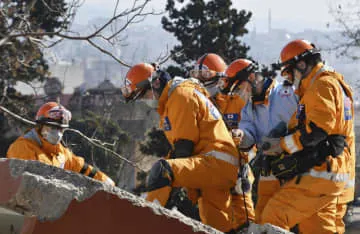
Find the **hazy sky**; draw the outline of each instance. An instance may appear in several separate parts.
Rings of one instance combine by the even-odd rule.
[[[272,28],[283,28],[295,31],[302,31],[310,28],[323,30],[327,30],[325,23],[332,22],[332,17],[329,11],[329,6],[340,0],[266,0],[233,0],[233,4],[235,8],[249,10],[253,12],[253,17],[247,27],[252,30],[255,26],[257,31],[267,31],[268,27],[268,13],[271,8],[271,21]],[[85,2],[81,8],[77,15],[76,22],[84,24],[93,18],[104,17],[111,15],[116,1],[114,0],[85,0]],[[151,7],[158,10],[164,9],[166,0],[152,0]],[[132,0],[120,0],[119,9],[124,9],[131,6]],[[152,16],[147,18],[146,23],[153,24],[160,24],[160,17],[156,17]]]

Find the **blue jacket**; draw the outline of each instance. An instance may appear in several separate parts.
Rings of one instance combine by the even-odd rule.
[[[298,97],[294,91],[294,87],[290,85],[275,83],[275,85],[271,87],[269,93],[265,102],[259,103],[254,103],[250,100],[242,110],[240,123],[238,127],[244,131],[244,138],[239,148],[248,148],[257,143],[260,143],[262,137],[267,136],[282,123],[285,127],[296,110],[298,101]]]

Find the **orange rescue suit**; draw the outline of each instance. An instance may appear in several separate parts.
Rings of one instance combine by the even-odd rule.
[[[81,173],[85,175],[106,183],[111,185],[115,185],[113,181],[106,175],[100,171],[96,170],[91,166],[85,163],[84,159],[73,154],[69,149],[65,147],[60,143],[56,145],[52,145],[41,137],[36,128],[34,128],[23,136],[19,137],[15,142],[11,144],[7,152],[7,158],[14,158],[26,160],[35,160],[50,165],[72,171]]]
[[[159,101],[158,111],[160,115],[161,121],[160,125],[163,129],[169,141],[173,146],[176,141],[182,139],[191,140],[194,144],[193,154],[186,158],[166,159],[171,168],[173,175],[172,187],[185,187],[191,190],[200,190],[201,195],[198,201],[199,210],[201,221],[221,231],[226,232],[232,229],[232,213],[230,189],[235,185],[237,178],[239,159],[237,149],[226,127],[219,111],[209,99],[206,91],[197,80],[189,79],[185,79],[177,77],[169,82],[163,91]],[[147,193],[145,198],[149,201],[156,201],[165,206],[171,190],[171,186],[167,186],[157,190]]]
[[[227,95],[219,93],[214,97],[212,98],[219,110],[222,114],[228,128],[233,129],[237,129],[239,123],[241,119],[241,111],[246,103],[240,96],[236,95]],[[234,224],[233,228],[235,229],[243,225],[248,221],[247,218],[251,221],[255,221],[255,214],[251,191],[245,193],[245,201],[243,194],[232,194],[232,203],[234,215]],[[244,152],[239,152],[241,157],[244,162],[249,162],[248,154]],[[249,178],[252,182],[254,177],[251,171],[249,171]],[[235,145],[239,143],[235,141],[237,138],[234,138]]]
[[[345,187],[351,179],[353,171],[354,155],[350,154],[353,148],[354,138],[352,93],[349,87],[344,81],[341,75],[327,69],[320,63],[314,67],[310,73],[301,82],[299,90],[300,101],[296,117],[304,124],[304,128],[297,130],[292,134],[281,138],[280,144],[283,149],[290,154],[303,149],[305,142],[309,142],[311,138],[313,124],[324,131],[329,135],[334,134],[342,135],[346,137],[346,141],[349,146],[345,148],[342,154],[336,157],[328,156],[327,161],[320,166],[314,166],[308,173],[304,173],[301,178],[297,177],[286,183],[280,189],[268,202],[262,214],[262,223],[269,223],[287,229],[299,223],[299,228],[301,233],[334,233],[337,231],[335,222],[336,218],[336,204],[338,196],[343,192]]]

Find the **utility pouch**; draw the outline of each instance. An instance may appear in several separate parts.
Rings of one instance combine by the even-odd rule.
[[[289,180],[300,174],[307,172],[315,166],[319,166],[326,162],[328,156],[336,157],[342,154],[345,147],[349,147],[348,146],[343,135],[337,135],[333,134],[335,135],[330,135],[323,141],[314,147],[310,148],[306,148],[301,151],[295,153],[291,155],[284,155],[278,158],[274,159],[271,163],[271,171],[278,179],[283,180]]]
[[[280,156],[271,161],[271,171],[275,177],[282,181],[290,180],[299,174],[298,165],[298,157],[291,155],[284,155],[284,154]]]

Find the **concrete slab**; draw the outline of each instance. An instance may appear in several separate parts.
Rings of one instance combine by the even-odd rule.
[[[221,232],[185,216],[176,210],[168,210],[154,203],[150,203],[139,197],[118,188],[109,186],[79,174],[67,171],[35,161],[28,161],[13,159],[0,159],[0,202],[0,206],[7,208],[0,210],[0,219],[4,220],[2,226],[4,234],[50,234],[74,233],[78,234],[119,233],[135,234],[144,233],[150,233],[163,234],[167,233],[178,234],[189,234],[194,232],[212,234],[220,234]]]
[[[0,208],[0,234],[11,234],[20,233],[21,230],[24,222],[24,216],[20,214],[5,208],[1,207]]]

